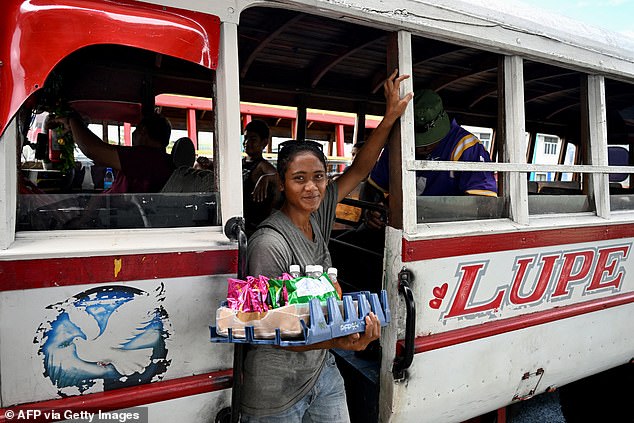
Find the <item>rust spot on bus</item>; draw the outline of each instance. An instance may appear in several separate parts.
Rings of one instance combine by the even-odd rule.
[[[122,266],[122,260],[119,258],[115,258],[114,261],[114,278],[116,279],[121,270]]]

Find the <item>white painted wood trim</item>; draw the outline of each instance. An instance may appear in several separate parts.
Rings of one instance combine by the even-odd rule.
[[[587,79],[588,87],[588,103],[590,154],[590,161],[591,165],[604,166],[608,166],[607,145],[607,135],[605,89],[605,81],[603,76],[597,75],[589,75]],[[595,200],[596,212],[598,216],[609,219],[610,213],[609,175],[604,173],[600,174],[592,174],[590,177],[593,195]]]
[[[506,141],[504,162],[511,163],[526,163],[525,115],[524,92],[523,61],[520,56],[505,56],[503,69],[504,75],[504,105],[506,118],[504,124],[507,137]],[[528,192],[525,174],[518,172],[510,172],[505,175],[506,191],[503,195],[508,195],[510,207],[510,216],[515,222],[525,225],[529,224],[528,199]]]
[[[416,231],[417,220],[416,211],[416,187],[415,172],[404,171],[402,175],[403,205],[403,229],[405,233],[412,233]],[[415,143],[414,124],[414,118],[413,99],[408,105],[400,120],[401,148],[401,157],[402,163],[406,163],[410,161],[414,160],[414,147]],[[398,58],[399,74],[413,75],[413,68],[411,46],[411,34],[404,31],[399,31],[397,36],[398,42]],[[401,85],[400,95],[402,96],[413,91],[413,78],[411,77],[404,81]]]
[[[121,255],[200,251],[221,250],[229,250],[236,249],[236,244],[228,240],[219,225],[208,227],[198,227],[119,229],[38,231],[17,233],[14,241],[8,249],[0,251],[0,261],[7,260],[17,260],[40,259],[60,257],[85,257],[116,254]]]
[[[343,19],[391,31],[406,30],[417,36],[427,37],[510,55],[520,55],[529,59],[574,69],[589,73],[604,73],[618,79],[631,78],[634,74],[634,43],[628,38],[607,30],[585,24],[533,7],[495,0],[436,0],[432,1],[410,0],[401,0],[390,2],[383,0],[280,0],[275,1],[253,0],[227,0],[223,1],[195,0],[143,0],[150,3],[199,11],[216,15],[223,21],[238,23],[239,14],[244,8],[252,6],[277,7],[302,11],[335,19]]]
[[[216,137],[219,147],[218,167],[220,186],[220,202],[223,227],[229,218],[236,216],[243,216],[242,203],[242,187],[241,172],[235,170],[241,166],[241,149],[240,104],[238,45],[238,32],[236,23],[221,23],[219,62],[216,74]]]
[[[558,165],[538,164],[516,163],[498,163],[444,161],[433,161],[411,160],[405,163],[406,170],[445,170],[468,171],[489,171],[512,172],[562,172],[585,173],[601,174],[602,173],[634,173],[634,166],[608,166],[607,164],[599,165]]]
[[[0,249],[3,250],[7,249],[15,239],[16,211],[17,195],[16,191],[17,183],[17,162],[16,164],[17,139],[18,135],[17,131],[16,118],[13,118],[0,139],[0,245]]]

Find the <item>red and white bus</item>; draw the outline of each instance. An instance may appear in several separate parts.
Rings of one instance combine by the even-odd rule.
[[[461,422],[493,412],[501,422],[506,411],[540,394],[567,388],[613,368],[618,376],[631,374],[634,345],[630,320],[634,309],[634,193],[629,186],[609,184],[609,174],[634,174],[632,155],[626,164],[610,165],[607,145],[631,146],[634,120],[634,42],[551,15],[488,2],[401,0],[393,5],[379,0],[190,1],[176,0],[5,0],[0,7],[0,357],[0,423],[39,410],[60,421],[74,416],[50,414],[62,410],[119,411],[141,406],[151,422],[204,422],[230,417],[234,347],[208,342],[217,306],[226,295],[226,279],[237,274],[240,249],[226,223],[243,215],[241,173],[241,105],[269,104],[289,108],[296,117],[293,132],[281,116],[250,113],[267,119],[274,132],[303,139],[311,136],[311,108],[354,114],[357,128],[371,127],[366,116],[382,114],[381,83],[392,68],[411,75],[402,89],[432,88],[442,96],[447,112],[461,124],[492,129],[490,164],[415,160],[413,111],[408,108],[391,137],[389,220],[381,250],[333,235],[331,250],[346,289],[387,289],[392,315],[375,355],[338,355],[353,421]],[[159,107],[167,95],[212,99],[214,108],[189,107],[181,117],[168,115],[176,129],[212,133],[208,143],[214,166],[207,188],[175,193],[105,194],[81,183],[82,166],[43,165],[52,158],[47,149],[36,151],[37,161],[27,158],[29,137],[44,112],[61,112],[70,104],[96,125],[130,128],[137,124],[143,112]],[[497,172],[498,197],[417,197],[414,172],[421,170],[463,172],[481,170]],[[562,142],[558,164],[531,164],[538,134],[556,137]],[[575,406],[584,411],[605,394],[611,397],[605,415],[625,404],[614,382],[578,397]],[[554,172],[555,181],[528,181],[531,172]],[[562,163],[568,149],[574,149],[574,164]]]

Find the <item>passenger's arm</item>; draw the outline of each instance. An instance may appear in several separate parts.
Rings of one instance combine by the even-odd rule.
[[[258,167],[257,180],[253,192],[251,193],[255,202],[263,202],[269,195],[272,196],[272,204],[276,204],[279,196],[279,189],[280,181],[276,170],[270,163],[263,161]]]
[[[121,166],[117,150],[117,147],[101,140],[98,136],[94,134],[78,116],[72,115],[70,117],[64,118],[57,118],[56,121],[62,124],[72,131],[73,138],[76,144],[87,157],[104,166],[112,168],[116,170],[121,170]]]
[[[409,77],[409,75],[402,75],[398,77],[396,69],[384,83],[384,92],[386,99],[386,112],[381,122],[373,132],[355,158],[348,170],[334,181],[338,186],[338,203],[362,181],[366,178],[377,160],[381,151],[386,143],[390,132],[397,119],[402,115],[413,96],[413,93],[409,93],[402,98],[399,93],[400,83]]]

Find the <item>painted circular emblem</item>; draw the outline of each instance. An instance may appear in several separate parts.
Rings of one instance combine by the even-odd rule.
[[[103,286],[84,291],[62,302],[47,306],[52,312],[52,318],[42,323],[38,329],[35,341],[39,346],[38,354],[43,360],[44,374],[57,388],[60,396],[81,394],[89,389],[93,392],[122,388],[160,380],[170,364],[166,342],[170,335],[170,326],[168,316],[161,303],[164,299],[164,288],[161,284],[153,295],[130,286]]]

